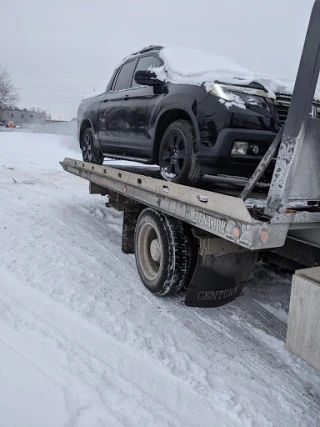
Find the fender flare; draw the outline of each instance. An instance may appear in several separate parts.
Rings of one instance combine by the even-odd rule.
[[[157,128],[159,121],[163,114],[170,110],[177,109],[183,110],[184,111],[188,114],[191,119],[195,132],[196,141],[197,147],[199,147],[201,143],[201,139],[199,127],[197,120],[191,108],[185,104],[177,103],[172,103],[163,108],[157,118],[155,122],[155,136],[156,134]]]
[[[80,125],[79,128],[78,134],[79,146],[81,145],[81,141],[80,136],[81,129],[83,122],[87,121],[90,123],[90,127],[92,130],[94,134],[94,141],[93,141],[96,148],[101,149],[100,144],[91,119],[87,117],[82,120]]]

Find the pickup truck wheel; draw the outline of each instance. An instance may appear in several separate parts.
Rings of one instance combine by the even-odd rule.
[[[195,185],[201,181],[203,174],[196,153],[196,144],[193,126],[188,120],[177,120],[170,125],[166,130],[163,136],[160,147],[159,156],[159,162],[161,175],[165,180],[186,185]]]
[[[183,223],[178,220],[163,214],[150,208],[146,208],[140,215],[137,222],[135,234],[135,253],[137,268],[142,282],[149,291],[158,296],[165,296],[171,293],[177,292],[183,288],[189,276],[190,258],[189,242],[184,232]]]
[[[81,146],[83,159],[86,162],[88,162],[101,165],[103,162],[104,158],[100,150],[97,149],[94,144],[94,134],[91,128],[87,128],[83,134],[81,142]]]

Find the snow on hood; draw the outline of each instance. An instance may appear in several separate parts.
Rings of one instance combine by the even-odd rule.
[[[156,73],[158,80],[166,81],[177,84],[204,85],[209,92],[214,82],[246,86],[254,82],[259,83],[264,86],[270,98],[275,98],[276,93],[292,95],[295,81],[284,78],[274,77],[255,73],[243,67],[228,59],[210,52],[175,46],[169,46],[161,49],[159,55],[165,64],[161,67],[151,69]],[[320,100],[320,92],[318,89],[315,94],[315,99]]]

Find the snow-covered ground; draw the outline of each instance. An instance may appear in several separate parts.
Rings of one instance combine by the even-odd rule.
[[[120,249],[122,214],[106,208],[102,196],[88,195],[88,183],[63,171],[58,162],[66,156],[79,158],[76,141],[71,137],[13,132],[0,133],[0,427],[186,426],[320,426],[320,374],[287,350],[284,343],[290,290],[290,276],[278,273],[263,265],[257,266],[251,279],[246,285],[243,296],[233,303],[218,309],[190,309],[181,304],[182,296],[160,299],[151,295],[141,284],[136,271],[134,256],[123,254]]]

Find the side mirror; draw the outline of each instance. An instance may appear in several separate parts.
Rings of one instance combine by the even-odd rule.
[[[163,83],[161,80],[157,79],[156,75],[153,71],[149,70],[140,70],[135,73],[134,78],[136,82],[140,85],[145,86],[155,86],[159,85]]]

